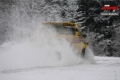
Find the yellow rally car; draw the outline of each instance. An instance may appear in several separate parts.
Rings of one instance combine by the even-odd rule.
[[[70,41],[71,45],[72,46],[79,52],[77,53],[84,57],[85,55],[85,50],[88,44],[88,42],[84,40],[85,39],[81,36],[80,35],[78,31],[78,27],[75,23],[67,22],[46,22],[41,24],[49,26],[50,25],[51,26],[57,31],[59,39],[60,38],[64,38],[69,41]]]

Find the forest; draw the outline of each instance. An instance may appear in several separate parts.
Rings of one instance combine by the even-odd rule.
[[[120,0],[0,0],[0,43],[1,45],[4,41],[8,41],[6,39],[6,35],[7,35],[9,30],[8,30],[10,22],[9,22],[10,20],[11,14],[13,18],[15,15],[13,16],[11,12],[11,9],[19,8],[21,14],[25,14],[26,15],[22,16],[21,17],[22,20],[22,17],[29,16],[29,18],[25,20],[28,20],[28,23],[30,23],[29,19],[30,20],[34,18],[44,16],[44,21],[62,21],[75,22],[79,27],[79,31],[82,36],[86,36],[85,39],[87,39],[89,41],[89,45],[92,49],[95,55],[102,56],[109,56],[120,57]],[[118,6],[118,9],[115,11],[119,13],[119,15],[117,16],[112,15],[106,16],[100,15],[102,6],[106,5],[107,4]]]

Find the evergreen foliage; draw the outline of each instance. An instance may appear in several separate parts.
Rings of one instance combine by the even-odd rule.
[[[120,13],[120,4],[120,0],[109,0],[111,1],[105,0],[0,0],[0,38],[1,42],[0,43],[5,40],[6,30],[8,28],[7,23],[8,20],[7,20],[10,15],[10,9],[13,8],[13,5],[18,6],[22,9],[22,8],[26,8],[28,10],[26,11],[19,11],[24,14],[25,14],[30,17],[31,20],[34,15],[40,15],[44,16],[46,21],[70,21],[75,22],[78,24],[80,33],[83,36],[87,36],[87,38],[93,49],[96,56],[97,55],[116,56],[120,56],[120,15],[118,16],[103,16],[99,14],[104,11],[101,10],[101,7],[105,5],[105,4],[116,5],[119,7],[119,9],[116,11]]]
[[[106,4],[111,4],[112,2],[112,5],[118,5],[119,7],[118,11],[120,14],[120,4],[118,0],[114,1],[115,0],[111,1],[107,1],[103,0],[105,1],[99,0],[78,0],[78,5],[79,7],[77,11],[79,13],[83,15],[77,16],[76,15],[77,22],[82,22],[84,23],[80,23],[81,32],[86,34],[86,35],[90,33],[94,33],[94,37],[91,38],[95,38],[90,41],[91,43],[92,41],[92,44],[94,51],[96,55],[100,55],[115,56],[119,54],[120,53],[118,48],[112,47],[116,45],[114,44],[118,44],[119,40],[120,39],[115,39],[115,37],[117,37],[118,32],[116,32],[116,30],[115,26],[116,26],[118,30],[119,28],[117,27],[120,27],[116,25],[119,23],[120,17],[116,16],[104,16],[99,14],[103,11],[101,11],[101,7],[105,5]],[[119,51],[118,52],[118,53],[115,52]]]

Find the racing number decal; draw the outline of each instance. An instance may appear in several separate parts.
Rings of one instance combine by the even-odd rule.
[[[81,41],[81,39],[79,38],[74,38],[73,42],[76,43],[80,43]]]

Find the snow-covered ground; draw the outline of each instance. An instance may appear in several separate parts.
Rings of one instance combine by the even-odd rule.
[[[4,36],[6,41],[2,44],[0,46],[0,80],[120,80],[120,58],[108,57],[95,57],[95,63],[93,63],[93,56],[95,55],[88,55],[84,57],[89,57],[90,62],[82,59],[79,56],[75,55],[76,51],[69,46],[72,43],[69,43],[63,39],[53,38],[49,38],[44,35],[46,32],[52,34],[56,36],[57,32],[51,29],[41,29],[42,25],[39,23],[46,21],[46,18],[51,21],[53,17],[49,17],[45,14],[45,16],[41,15],[40,14],[39,8],[34,10],[34,6],[36,8],[38,7],[36,5],[39,3],[34,3],[34,1],[32,1],[32,10],[31,7],[30,9],[28,4],[29,0],[18,0],[19,5],[13,5],[10,10],[10,11],[6,11],[10,13],[8,16],[4,15],[10,18],[6,19],[8,20],[7,24],[8,26],[7,30],[2,30],[6,31],[6,35],[1,35]],[[52,10],[45,6],[43,9],[46,10],[45,13],[49,12],[52,12],[52,14],[55,18],[55,21],[61,21],[59,18],[59,14],[54,15],[55,8],[53,12]],[[88,47],[87,53],[92,53],[92,52]],[[41,1],[38,5],[44,4],[42,0],[38,0]]]
[[[25,69],[21,69],[11,70],[1,71],[0,74],[0,80],[120,80],[120,58],[108,57],[95,57],[96,62],[93,64],[87,63],[85,62],[78,65],[71,66],[65,67],[37,67]]]

